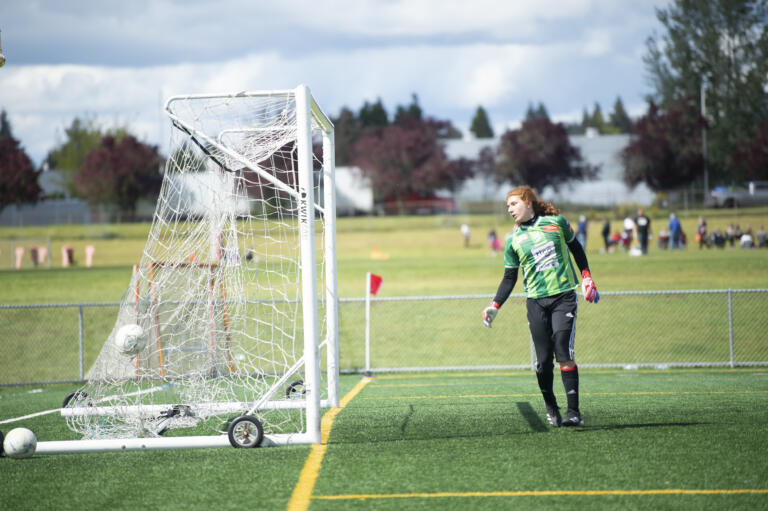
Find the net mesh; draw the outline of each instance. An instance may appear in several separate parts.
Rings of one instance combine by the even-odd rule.
[[[116,438],[159,435],[172,428],[195,427],[222,431],[229,420],[264,400],[263,406],[255,412],[267,433],[299,432],[305,429],[303,347],[304,343],[299,221],[296,102],[293,94],[177,99],[169,104],[173,128],[163,181],[147,243],[120,305],[117,320],[96,361],[87,374],[88,381],[66,406],[80,412],[67,417],[69,427],[87,438]],[[322,294],[325,262],[322,199],[322,144],[316,143],[320,130],[313,122],[313,186],[315,205],[316,289]],[[139,350],[135,355],[119,345],[121,328],[127,325],[140,325]],[[320,340],[326,336],[324,301],[317,296]]]

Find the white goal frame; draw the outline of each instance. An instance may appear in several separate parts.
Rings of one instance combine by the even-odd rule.
[[[334,126],[312,96],[308,86],[300,85],[296,89],[240,92],[235,94],[202,94],[175,96],[166,101],[165,112],[176,126],[202,142],[214,145],[228,157],[246,166],[250,165],[249,161],[217,140],[197,130],[173,113],[171,106],[176,101],[191,99],[222,99],[242,97],[293,97],[296,103],[298,175],[298,191],[258,168],[253,169],[261,177],[297,199],[299,204],[299,227],[303,324],[303,354],[289,370],[277,380],[269,390],[253,402],[213,403],[217,411],[250,415],[259,410],[304,408],[306,413],[305,432],[265,434],[261,446],[321,443],[321,408],[339,406],[338,295],[336,245]],[[67,441],[44,441],[37,444],[37,454],[47,454],[90,452],[112,452],[133,450],[202,448],[231,446],[228,434],[200,436],[154,437],[111,439],[90,439]],[[319,339],[318,286],[315,221],[316,208],[323,216],[324,261],[325,339]],[[313,127],[322,133],[323,160],[322,165],[323,205],[316,204],[314,198],[312,137]],[[304,399],[271,399],[302,364],[304,369]],[[62,408],[62,417],[79,414],[94,415],[116,413],[109,406]],[[326,369],[325,388],[322,388],[320,358],[321,349],[326,348]],[[170,405],[144,407],[135,413],[158,413]],[[323,390],[328,398],[320,400]]]

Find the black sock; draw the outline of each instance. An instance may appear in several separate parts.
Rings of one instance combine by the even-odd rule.
[[[561,375],[566,394],[568,406],[568,410],[579,411],[579,378],[577,365],[572,368],[574,369],[561,369]]]
[[[540,370],[536,372],[538,383],[543,397],[546,404],[552,406],[557,406],[556,399],[553,390],[553,381],[554,377],[553,372],[553,366],[551,364],[543,364],[540,368]]]

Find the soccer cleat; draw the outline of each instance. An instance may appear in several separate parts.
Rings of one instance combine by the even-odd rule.
[[[574,411],[575,410],[568,409],[565,419],[562,424],[567,427],[574,426],[583,426],[584,422],[578,410]]]
[[[562,423],[561,413],[560,415],[559,407],[555,406],[546,405],[546,411],[547,419],[549,423],[552,427],[560,427]]]

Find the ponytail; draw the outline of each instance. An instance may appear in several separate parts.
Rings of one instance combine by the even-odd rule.
[[[555,207],[552,203],[541,200],[537,196],[535,190],[528,186],[520,186],[508,192],[506,197],[507,201],[511,196],[518,196],[525,202],[531,202],[534,212],[537,216],[556,215],[560,215],[560,210]]]

